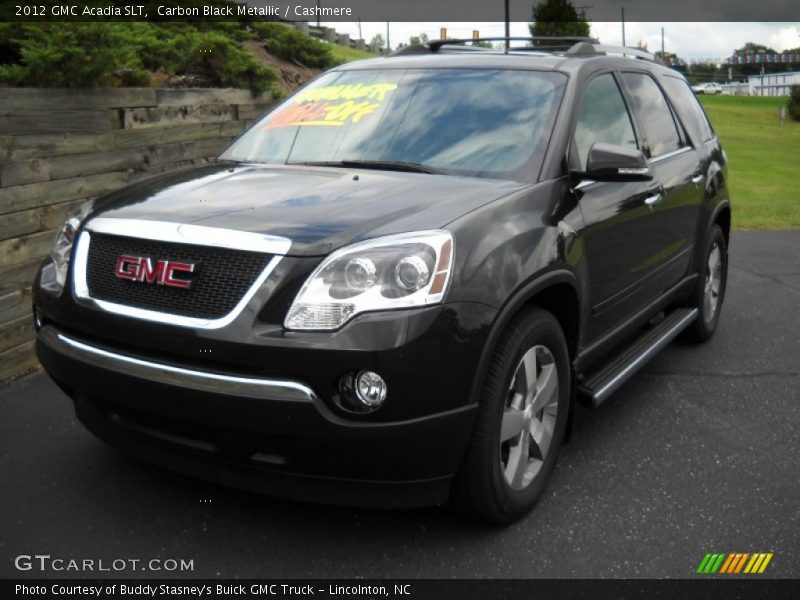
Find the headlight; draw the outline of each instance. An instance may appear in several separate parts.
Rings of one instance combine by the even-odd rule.
[[[53,261],[56,291],[60,294],[64,287],[66,281],[70,257],[73,245],[82,222],[91,210],[92,202],[90,201],[81,205],[69,213],[65,221],[57,233],[52,247],[50,256]]]
[[[429,305],[441,302],[447,288],[453,255],[453,241],[450,233],[437,230],[393,235],[358,243],[341,249],[333,253],[318,266],[305,283],[292,304],[285,321],[285,328],[293,330],[335,330],[362,312]]]

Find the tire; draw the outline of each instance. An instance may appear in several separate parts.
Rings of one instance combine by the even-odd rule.
[[[724,234],[718,224],[714,224],[707,234],[703,249],[698,281],[690,301],[690,306],[698,308],[699,312],[698,318],[684,331],[683,337],[688,341],[696,343],[702,343],[708,341],[713,335],[718,323],[726,289],[728,262],[727,247]]]
[[[572,373],[565,336],[558,322],[549,312],[532,307],[514,318],[502,334],[491,356],[484,381],[474,428],[464,461],[456,477],[453,489],[453,499],[458,509],[474,518],[496,524],[508,523],[522,516],[532,508],[541,494],[551,474],[563,441],[571,407]],[[535,373],[535,386],[528,386],[529,373]]]

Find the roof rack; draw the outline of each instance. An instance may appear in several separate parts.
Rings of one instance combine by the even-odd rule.
[[[567,44],[549,44],[546,46],[563,46],[568,47],[575,43],[580,42],[599,44],[599,40],[590,37],[582,36],[541,36],[519,37],[506,37],[491,37],[452,39],[436,40],[430,41],[426,44],[430,49],[431,52],[438,52],[442,46],[449,45],[458,45],[465,44],[469,42],[492,42],[496,41],[505,42],[521,41],[530,42],[567,42]],[[537,47],[527,47],[524,49],[534,49]]]
[[[639,48],[603,45],[595,38],[579,36],[533,36],[529,37],[492,37],[434,40],[422,45],[409,46],[393,53],[397,55],[436,53],[446,46],[451,51],[485,51],[489,49],[465,45],[471,42],[506,42],[505,52],[527,52],[558,53],[570,56],[585,56],[611,54],[617,54],[645,60],[659,64],[663,64],[660,58]],[[532,45],[516,47],[510,47],[510,42],[521,41],[542,45]]]
[[[611,46],[598,43],[594,44],[584,43],[577,43],[565,53],[570,55],[601,54],[618,54],[638,58],[659,64],[664,64],[662,60],[657,56],[639,48],[635,48],[620,46]]]

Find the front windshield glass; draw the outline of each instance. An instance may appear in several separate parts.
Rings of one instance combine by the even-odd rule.
[[[410,163],[453,174],[530,181],[536,180],[567,77],[560,73],[516,70],[460,69],[386,69],[382,70],[347,70],[328,73],[280,104],[238,139],[220,158],[227,160],[276,164],[333,163],[354,161]]]

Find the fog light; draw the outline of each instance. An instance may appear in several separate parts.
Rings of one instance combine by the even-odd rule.
[[[355,378],[355,389],[357,398],[366,406],[372,408],[378,407],[385,401],[387,394],[387,386],[384,380],[377,373],[370,371],[360,371]]]

